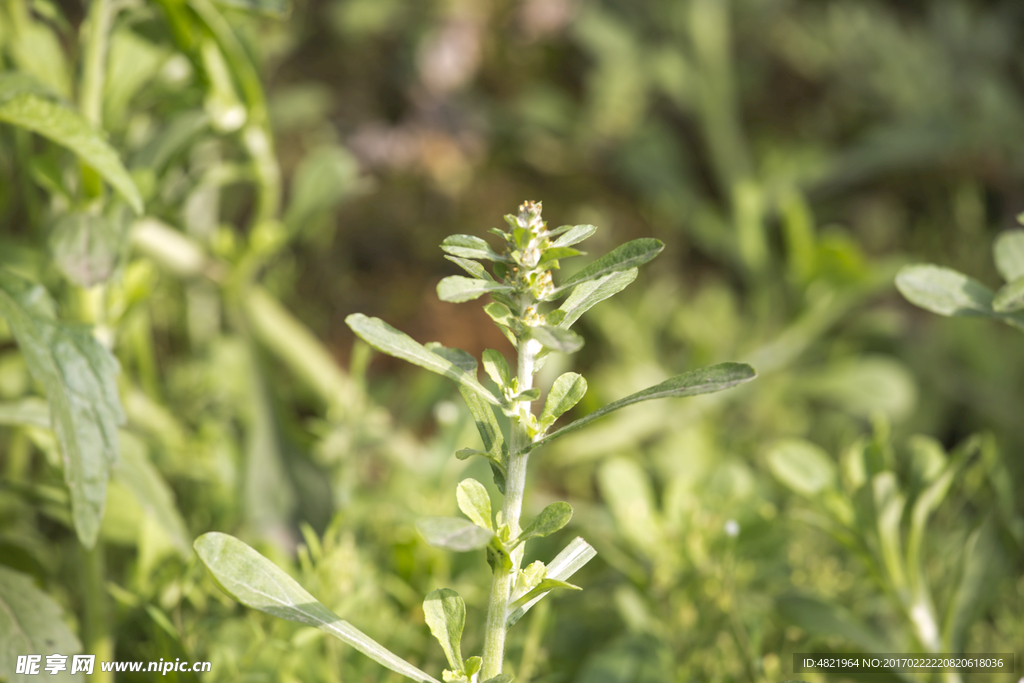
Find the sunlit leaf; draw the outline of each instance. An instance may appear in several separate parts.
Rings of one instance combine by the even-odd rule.
[[[580,374],[570,372],[559,376],[555,381],[547,396],[543,410],[539,419],[542,426],[548,427],[563,414],[572,408],[580,401],[587,391],[587,382]]]
[[[511,287],[491,280],[484,280],[459,276],[448,276],[440,281],[437,286],[437,295],[442,301],[459,303],[476,299],[486,293],[511,291]]]
[[[276,617],[313,626],[340,639],[389,669],[421,683],[441,683],[399,657],[332,612],[301,587],[295,580],[269,560],[243,542],[227,534],[212,532],[200,536],[194,543],[195,550],[222,590],[240,603]]]
[[[837,479],[837,469],[832,459],[823,449],[812,443],[798,439],[787,439],[777,443],[768,451],[767,462],[773,475],[789,488],[805,496],[813,496],[826,489],[834,487]]]
[[[494,531],[491,514],[491,503],[490,498],[484,486],[474,479],[469,478],[462,481],[457,488],[457,500],[460,510],[465,514],[477,525],[486,529]]]
[[[119,369],[116,359],[90,334],[89,328],[58,323],[53,316],[54,304],[44,289],[0,269],[0,317],[5,318],[32,375],[45,389],[50,409],[51,423],[59,441],[64,462],[64,477],[70,491],[75,528],[81,542],[90,549],[95,542],[104,509],[107,481],[118,454],[118,426],[124,419],[114,378]]]
[[[582,337],[569,330],[545,325],[540,325],[529,328],[531,337],[537,340],[546,348],[550,350],[568,354],[574,353],[580,349],[584,343]]]
[[[899,290],[911,303],[938,314],[948,316],[965,316],[988,315],[992,313],[993,292],[977,281],[954,270],[932,265],[913,265],[902,268],[896,278],[896,285]]]
[[[530,450],[574,431],[616,410],[644,401],[662,398],[692,396],[720,391],[754,379],[757,373],[748,365],[740,363],[723,363],[716,365],[690,371],[674,377],[659,384],[631,395],[607,405],[551,433],[526,448]]]
[[[548,536],[564,527],[571,520],[573,512],[569,503],[558,501],[547,505],[531,522],[527,527],[523,529],[515,541],[516,545],[533,538]]]
[[[588,281],[577,285],[569,296],[562,304],[558,310],[564,311],[565,315],[557,325],[566,330],[588,310],[595,305],[621,291],[636,279],[639,271],[636,267],[631,269],[615,272],[600,278]]]
[[[1015,229],[1001,232],[993,244],[993,254],[998,271],[1007,282],[1011,282],[1024,276],[1024,229]]]
[[[546,578],[559,581],[565,581],[597,555],[596,550],[581,538],[577,537],[553,559],[547,563]],[[506,622],[506,627],[511,627],[535,604],[544,596],[539,595],[532,598],[517,608],[511,611]]]
[[[992,306],[995,311],[1002,313],[1007,313],[1024,310],[1024,275],[1009,282],[997,291],[992,302]]]
[[[470,389],[490,404],[500,405],[500,401],[496,398],[472,376],[450,361],[429,350],[406,335],[377,318],[372,318],[359,313],[350,315],[346,319],[346,323],[359,337],[378,350],[447,377]]]
[[[486,349],[483,353],[482,359],[485,371],[492,380],[500,387],[507,387],[510,383],[510,370],[507,361],[501,353],[492,349]]]
[[[426,541],[433,546],[461,552],[473,550],[485,547],[494,538],[494,533],[467,520],[459,518],[437,517],[418,520],[416,524],[417,528]]]
[[[429,593],[423,603],[424,616],[430,631],[442,646],[449,664],[454,671],[462,671],[464,667],[461,651],[461,638],[464,630],[466,611],[463,599],[452,589],[442,588]]]
[[[664,244],[659,240],[651,238],[641,238],[622,245],[570,277],[557,288],[559,292],[583,282],[599,279],[611,273],[628,270],[639,266],[653,259],[663,250]]]
[[[448,237],[442,242],[441,247],[446,253],[459,258],[499,261],[505,260],[502,256],[495,252],[486,241],[478,237],[467,235],[453,235]]]
[[[597,229],[594,225],[564,226],[552,232],[552,236],[559,234],[558,238],[552,242],[552,247],[567,247],[583,241],[593,235]]]

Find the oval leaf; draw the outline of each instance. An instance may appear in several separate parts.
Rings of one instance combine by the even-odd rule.
[[[466,372],[456,364],[426,348],[408,336],[379,319],[370,317],[358,313],[350,315],[346,318],[346,323],[359,337],[378,350],[447,377],[470,389],[489,403],[500,406],[500,401],[477,381],[475,377]]]
[[[545,437],[527,446],[524,450],[528,451],[578,429],[616,410],[644,401],[662,398],[692,396],[720,391],[754,379],[757,373],[748,364],[729,362],[690,371],[674,377],[659,384],[631,395],[607,405],[549,434]]]
[[[836,466],[826,452],[815,444],[800,439],[789,439],[778,443],[772,447],[767,456],[768,465],[773,475],[789,488],[806,496],[813,496],[826,489],[834,487],[836,479]]]
[[[427,595],[423,603],[424,615],[431,632],[441,645],[453,671],[460,672],[465,668],[461,652],[461,638],[464,630],[466,609],[463,599],[452,589],[443,588],[434,591]]]
[[[469,478],[462,481],[457,488],[457,500],[460,510],[465,514],[478,526],[493,531],[493,526],[491,514],[491,503],[490,498],[484,486],[474,479]]]
[[[501,261],[505,260],[502,256],[492,250],[489,244],[484,240],[478,237],[460,234],[447,237],[440,246],[443,251],[456,257],[468,259],[482,259],[496,261]]]
[[[482,358],[485,371],[488,375],[499,387],[504,388],[510,385],[510,370],[507,361],[501,353],[492,349],[487,349],[482,353]]]
[[[195,550],[222,590],[240,603],[276,617],[313,626],[340,639],[389,669],[421,683],[440,683],[435,679],[399,657],[335,614],[306,591],[285,572],[245,543],[227,534],[212,532],[200,536],[194,543]]]
[[[593,235],[597,229],[594,225],[563,226],[550,234],[553,236],[557,234],[561,235],[550,245],[553,247],[567,247],[583,241]]]
[[[437,286],[437,295],[442,301],[458,303],[476,299],[486,293],[498,291],[510,291],[511,287],[497,282],[459,276],[448,276],[441,280]]]
[[[461,552],[473,550],[485,547],[494,536],[494,533],[471,522],[460,518],[439,517],[419,520],[416,524],[417,528],[426,541],[433,546]]]
[[[917,306],[938,314],[948,316],[975,316],[992,314],[993,292],[974,279],[953,270],[933,265],[913,265],[902,268],[896,278],[896,287],[906,299]]]
[[[562,375],[557,378],[548,394],[540,419],[541,424],[545,429],[549,426],[563,414],[577,404],[585,394],[588,386],[586,380],[579,374],[570,372]]]
[[[121,162],[116,152],[104,139],[81,115],[71,109],[31,92],[21,92],[0,105],[0,120],[37,133],[71,150],[109,182],[125,199],[137,213],[143,213],[143,200],[131,177]]]
[[[1007,313],[1017,311],[1024,309],[1024,275],[1013,280],[1001,288],[996,294],[992,302],[992,306],[995,311],[1003,313]]]
[[[546,506],[541,512],[519,535],[514,544],[518,545],[532,538],[547,536],[561,529],[571,520],[573,512],[571,507],[567,502],[559,501]]]
[[[993,247],[994,259],[996,263],[997,269],[1006,281],[1010,282],[1024,276],[1024,230],[1018,229],[1003,231],[995,241]]]

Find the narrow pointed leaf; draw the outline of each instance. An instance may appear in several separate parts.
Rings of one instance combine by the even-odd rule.
[[[389,669],[420,683],[441,683],[434,678],[402,659],[338,616],[318,601],[285,572],[255,550],[236,538],[222,533],[212,532],[200,536],[194,543],[195,550],[222,590],[240,603],[276,617],[313,626],[340,639]]]
[[[521,532],[515,542],[515,546],[533,538],[547,536],[561,529],[571,520],[573,512],[568,502],[558,501],[545,507],[537,517],[525,528]]]
[[[588,310],[598,303],[607,299],[621,291],[636,279],[638,272],[637,267],[626,270],[620,271],[577,285],[569,296],[558,309],[565,312],[565,316],[557,325],[566,330]]]
[[[555,266],[550,265],[560,260],[584,254],[582,251],[569,247],[550,247],[544,251],[537,267],[542,268],[550,268]]]
[[[583,346],[583,339],[578,335],[570,330],[543,325],[529,328],[531,337],[537,340],[547,349],[569,354],[576,352]]]
[[[609,404],[557,430],[528,446],[526,450],[530,450],[574,431],[616,410],[644,401],[663,398],[692,396],[716,392],[727,389],[754,379],[757,373],[747,364],[730,362],[690,371],[674,377],[659,384]]]
[[[459,518],[436,517],[419,520],[416,525],[420,533],[429,544],[436,547],[462,552],[478,549],[487,546],[493,537],[494,533],[467,520]]]
[[[580,283],[598,279],[615,272],[623,271],[635,268],[653,259],[663,250],[664,244],[659,240],[651,238],[641,238],[627,243],[617,248],[567,279],[556,291],[562,291]]]
[[[448,237],[442,242],[441,247],[446,253],[459,258],[476,259],[482,259],[496,261],[505,260],[502,256],[494,251],[486,241],[478,237],[467,235],[453,235]]]
[[[464,630],[466,610],[463,599],[452,589],[443,588],[430,592],[423,603],[425,619],[431,632],[441,645],[449,664],[454,671],[461,671],[465,668],[461,652],[461,638]]]
[[[579,243],[593,235],[597,229],[594,225],[578,225],[573,227],[565,226],[557,230],[563,231],[556,240],[552,242],[552,247],[567,247]],[[555,235],[559,231],[552,231]]]
[[[507,361],[501,353],[492,349],[486,349],[483,353],[483,360],[484,370],[488,375],[499,387],[503,388],[508,386],[510,382],[510,370]]]
[[[0,269],[0,316],[5,319],[24,357],[30,373],[45,389],[49,406],[51,424],[57,436],[63,457],[65,481],[70,489],[75,530],[80,540],[89,549],[95,543],[105,504],[107,482],[118,455],[118,427],[124,420],[114,376],[119,370],[117,361],[90,333],[87,327],[61,324],[53,316],[54,304],[44,289]]]
[[[494,531],[491,513],[491,501],[485,487],[479,482],[472,478],[461,481],[457,488],[457,500],[460,510],[465,514],[477,525],[491,531]]]
[[[485,293],[511,291],[511,287],[497,282],[459,276],[448,276],[440,281],[437,287],[437,295],[442,301],[458,303],[477,299]]]
[[[597,555],[596,550],[589,544],[578,536],[552,560],[547,565],[547,579],[565,581]],[[506,626],[511,627],[535,604],[545,596],[538,595],[511,611],[506,621]]]
[[[187,557],[190,551],[190,535],[175,502],[173,491],[155,466],[151,463],[143,441],[128,432],[121,432],[120,437],[121,447],[120,460],[113,471],[114,479],[130,491],[146,515],[153,519],[162,529],[171,543],[182,555]]]
[[[447,255],[444,258],[457,264],[476,279],[493,281],[494,279],[481,264],[473,260]]]
[[[1024,230],[1018,229],[1012,229],[1001,233],[997,238],[993,246],[994,257],[998,271],[1008,283],[1024,276]]]
[[[0,673],[12,676],[12,681],[30,681],[36,678],[60,681],[82,680],[77,676],[73,677],[67,672],[55,677],[49,675],[21,676],[15,674],[18,655],[59,653],[68,655],[80,653],[82,647],[75,635],[65,624],[65,618],[59,605],[38,587],[30,576],[0,565]]]
[[[993,293],[986,287],[972,278],[950,269],[932,265],[913,265],[902,268],[896,278],[896,286],[906,299],[917,306],[944,316],[975,316],[992,314]]]
[[[473,417],[488,457],[503,468],[508,452],[501,430],[491,406],[466,387],[460,387],[460,392]]]
[[[557,378],[548,394],[540,419],[541,424],[545,427],[549,426],[563,414],[572,408],[580,401],[587,391],[587,382],[580,374],[570,372],[562,375]]]
[[[1018,311],[1024,309],[1024,275],[1011,281],[998,290],[992,302],[993,309],[998,312],[1003,313],[1008,313]]]
[[[475,375],[478,365],[477,360],[469,353],[461,349],[446,347],[436,342],[430,342],[424,345],[425,348],[448,361],[471,376]]]
[[[471,375],[447,359],[431,351],[408,336],[392,327],[378,318],[372,318],[358,313],[347,316],[346,322],[357,335],[369,344],[380,351],[404,360],[439,374],[446,376],[472,391],[489,403],[499,406],[500,402]]]
[[[32,92],[21,92],[0,104],[0,122],[5,122],[37,133],[71,150],[109,182],[125,199],[138,214],[143,212],[143,202],[139,192],[116,152],[94,128],[78,112]]]
[[[579,586],[567,582],[549,578],[545,578],[523,596],[515,600],[510,606],[510,610],[513,612],[534,599],[541,597],[555,588],[574,590],[582,590]]]

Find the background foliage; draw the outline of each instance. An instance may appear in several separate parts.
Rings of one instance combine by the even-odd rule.
[[[419,516],[455,514],[452,486],[467,475],[487,482],[487,470],[451,457],[478,437],[444,380],[369,353],[342,324],[353,310],[380,316],[415,338],[479,352],[508,345],[477,307],[438,303],[433,285],[452,271],[436,246],[449,233],[481,234],[526,198],[544,200],[549,222],[598,224],[595,253],[634,237],[657,236],[668,248],[621,297],[598,306],[579,326],[588,341],[574,369],[551,359],[544,372],[582,371],[591,387],[575,415],[692,367],[728,360],[749,361],[761,377],[730,393],[627,410],[533,458],[531,513],[555,499],[569,499],[578,514],[545,555],[582,533],[600,553],[574,581],[588,589],[535,609],[510,643],[510,665],[519,682],[778,681],[791,678],[791,652],[971,651],[1024,653],[1024,537],[1021,409],[1024,354],[1018,331],[984,320],[936,318],[907,304],[892,285],[901,264],[928,260],[998,286],[990,245],[1024,207],[1023,6],[1006,1],[698,0],[498,0],[490,2],[367,0],[153,0],[7,0],[0,12],[0,316],[0,601],[62,616],[46,635],[103,658],[212,660],[208,681],[388,681],[395,677],[319,632],[247,612],[219,593],[189,549],[193,538],[212,529],[237,534],[285,567],[327,606],[429,672],[445,666],[419,608],[424,594],[447,585],[467,599],[466,651],[478,650],[487,566],[474,554],[452,556],[427,547],[413,527]],[[0,679],[11,673],[20,645],[0,653]],[[90,529],[87,511],[106,496],[102,526]],[[114,383],[104,345],[121,365]],[[111,483],[97,491],[92,470]]]

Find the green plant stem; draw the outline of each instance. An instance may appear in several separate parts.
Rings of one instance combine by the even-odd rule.
[[[80,105],[83,116],[98,130],[102,127],[102,98],[105,81],[109,33],[116,11],[115,3],[111,0],[94,0],[90,5],[80,97]]]
[[[83,623],[82,627],[83,645],[83,652],[95,655],[98,661],[111,661],[114,657],[114,647],[113,638],[109,625],[106,591],[104,585],[104,552],[102,540],[97,540],[95,547],[90,550],[81,547],[82,558],[81,567],[83,602]],[[97,666],[94,675],[99,683],[113,683],[113,673],[104,672]]]
[[[487,680],[501,674],[503,662],[509,601],[514,578],[520,566],[525,544],[521,544],[511,554],[511,568],[507,571],[499,565],[495,565],[488,609],[481,676],[481,680]],[[522,420],[513,419],[509,460],[506,476],[505,498],[502,509],[502,522],[508,525],[512,539],[520,533],[519,521],[521,516],[529,453],[524,451],[530,443],[527,427]],[[532,388],[536,356],[541,347],[535,340],[526,340],[519,343],[518,372],[519,391],[526,391]],[[518,416],[530,410],[530,401],[519,401],[514,406],[514,414]]]

